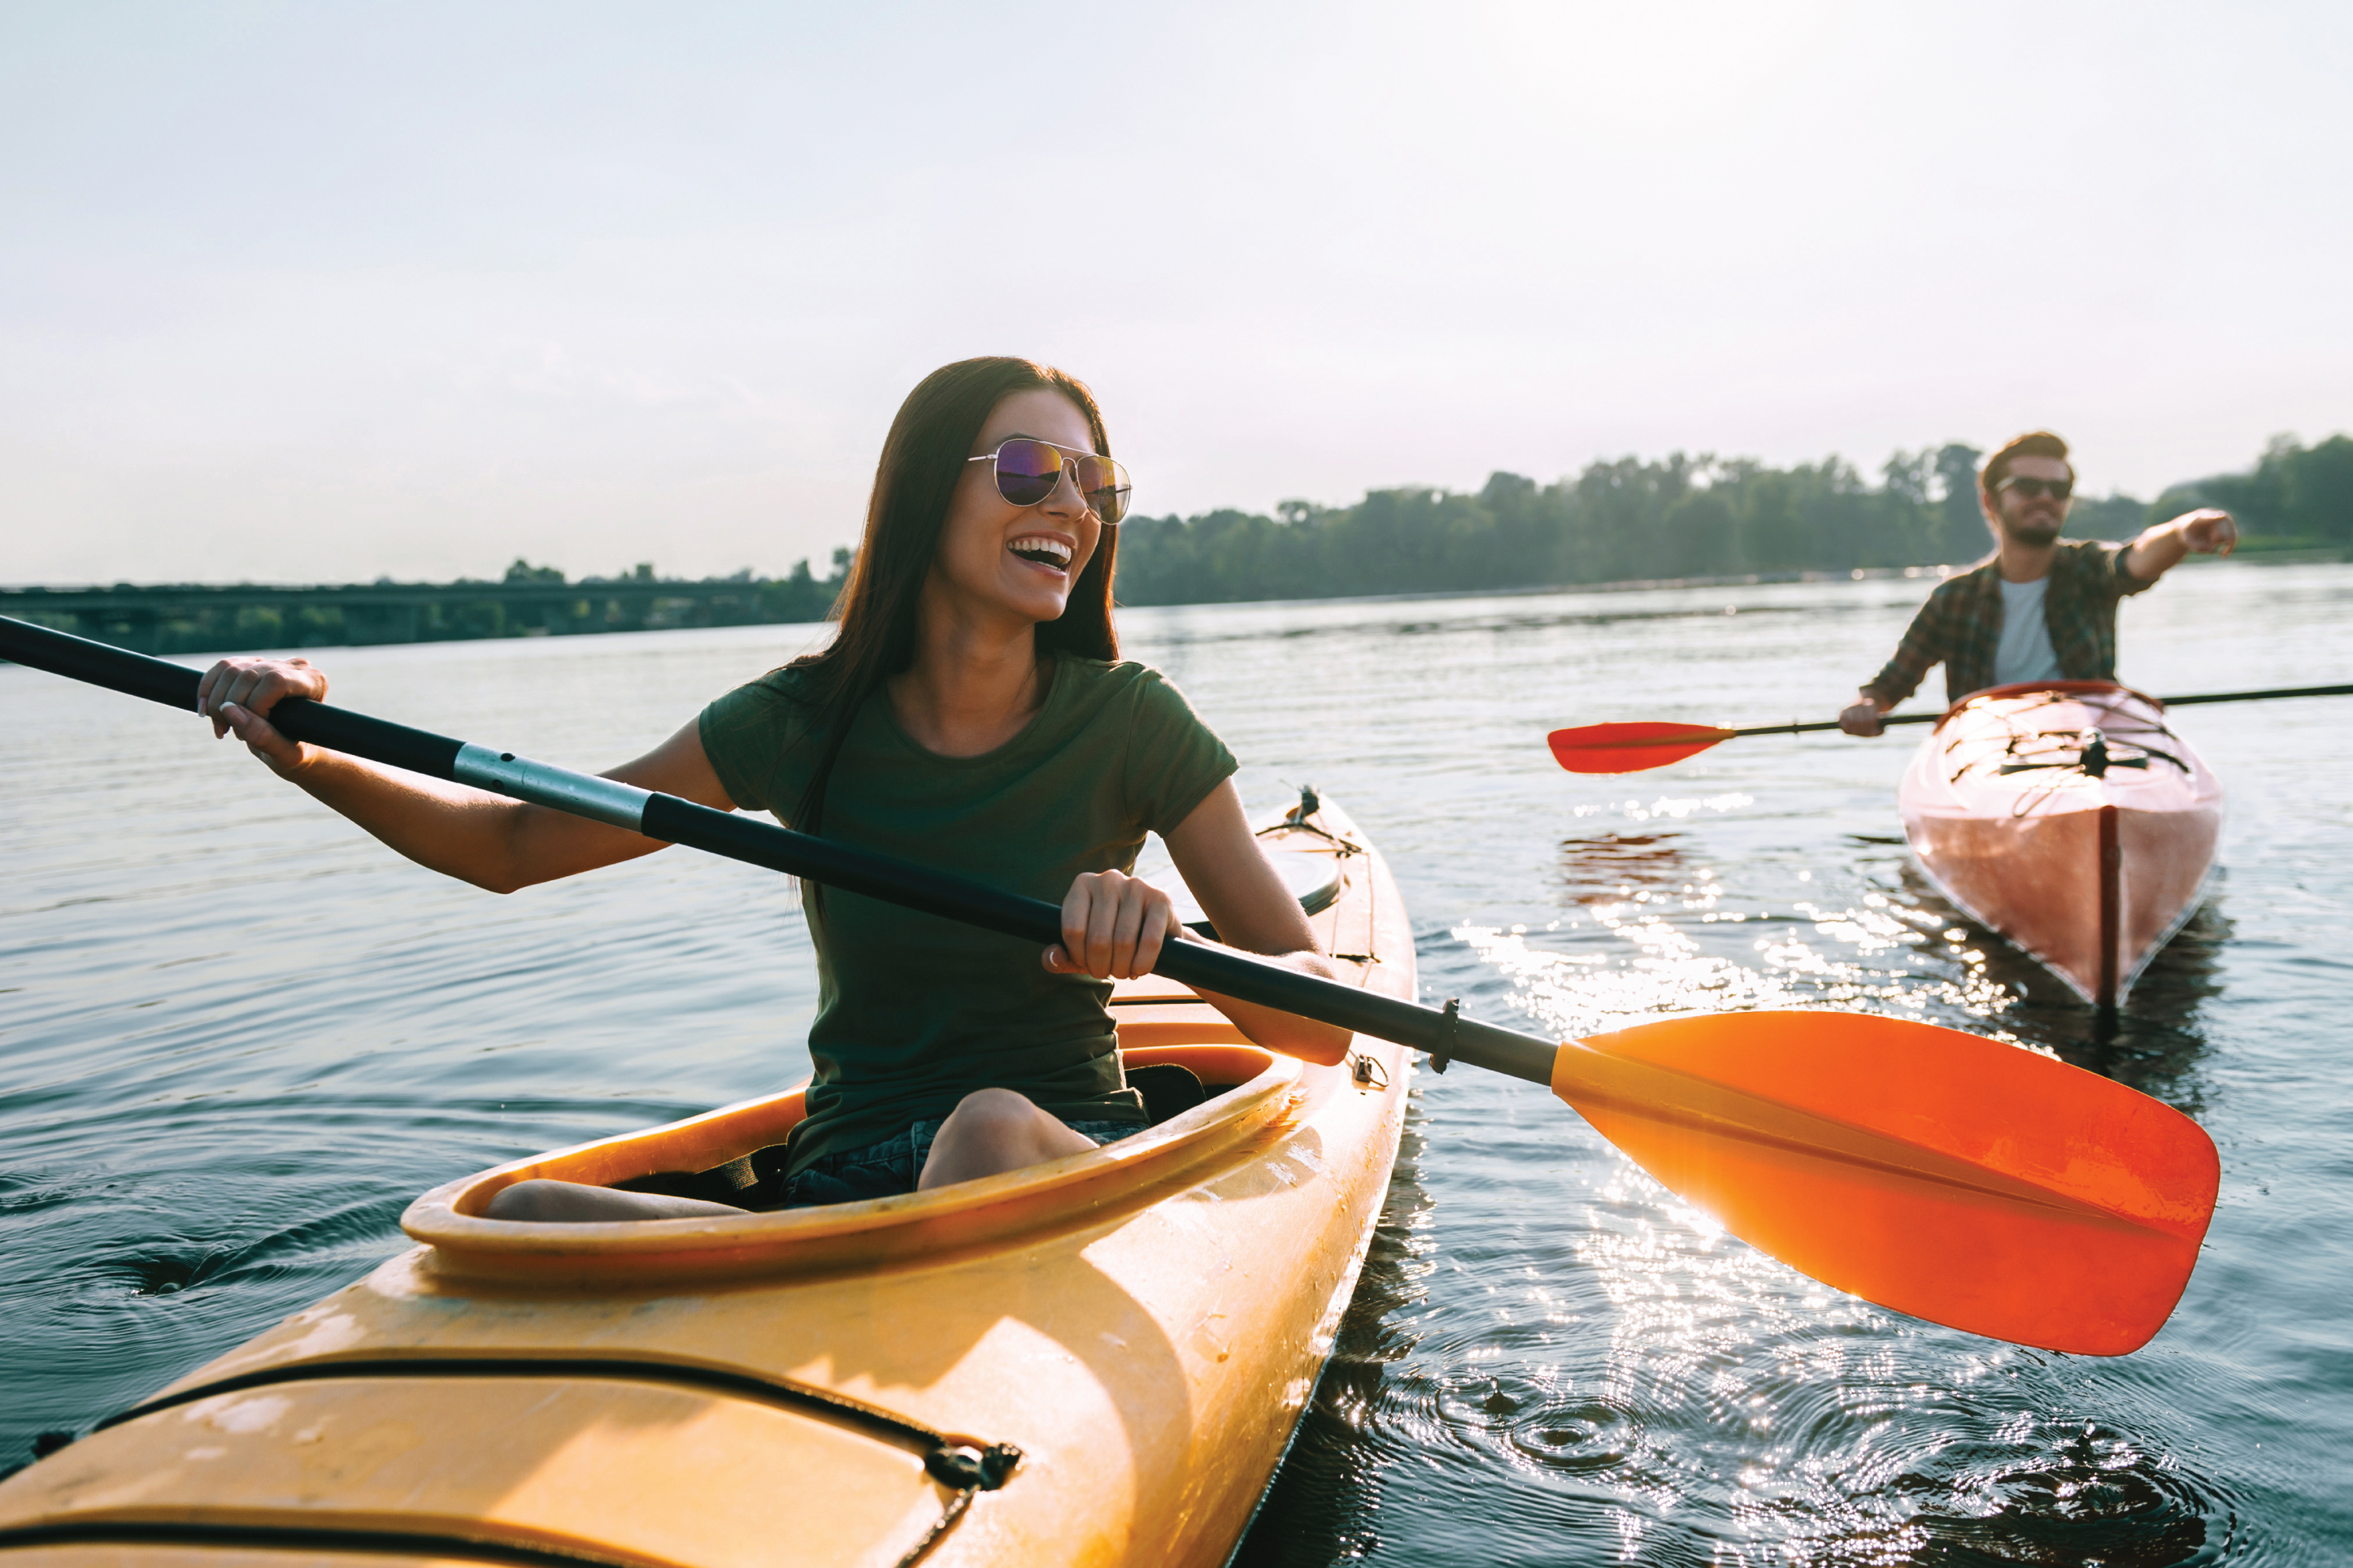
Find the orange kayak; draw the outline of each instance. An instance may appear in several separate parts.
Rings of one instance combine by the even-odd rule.
[[[2109,681],[2061,681],[1989,689],[1955,704],[1915,753],[1899,786],[1898,802],[1909,842],[1928,879],[1960,910],[2038,961],[2089,1003],[2119,1005],[2147,963],[2196,910],[2218,848],[2223,805],[2221,784],[2191,747],[2167,726],[2161,701]]]
[[[1239,1542],[1312,1394],[1380,1214],[1401,1127],[1409,1065],[1402,1048],[1360,1037],[1339,1066],[1313,1066],[1256,1047],[1189,990],[1153,977],[1119,985],[1113,1003],[1125,1065],[1188,1068],[1207,1098],[1099,1151],[934,1192],[810,1210],[634,1224],[528,1225],[481,1217],[491,1194],[531,1176],[606,1184],[717,1166],[782,1141],[801,1114],[801,1089],[493,1168],[424,1194],[401,1221],[418,1246],[0,1485],[0,1563],[60,1568],[485,1563],[713,1568],[772,1564],[1220,1564]],[[1260,838],[1307,906],[1320,939],[1372,990],[1410,999],[1416,965],[1406,910],[1385,864],[1336,805],[1270,823]]]

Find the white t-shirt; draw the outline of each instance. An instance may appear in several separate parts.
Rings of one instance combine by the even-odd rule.
[[[2051,640],[2044,611],[2049,576],[2025,583],[2000,582],[2004,609],[2002,629],[1994,661],[1994,679],[1997,686],[2062,679],[2062,668]]]

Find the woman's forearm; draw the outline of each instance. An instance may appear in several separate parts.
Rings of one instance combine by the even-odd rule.
[[[662,846],[634,833],[489,794],[465,785],[410,774],[316,747],[305,747],[302,764],[285,773],[289,780],[406,858],[433,870],[501,894],[651,851]]]
[[[1201,997],[1218,1008],[1253,1043],[1282,1053],[1332,1066],[1344,1059],[1354,1033],[1341,1026],[1208,991],[1200,991]],[[1349,979],[1334,961],[1312,950],[1289,952],[1249,955],[1317,978],[1345,983]]]

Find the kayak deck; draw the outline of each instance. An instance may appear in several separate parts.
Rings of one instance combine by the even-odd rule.
[[[403,1218],[420,1245],[0,1486],[0,1559],[79,1567],[338,1560],[632,1563],[1220,1563],[1237,1542],[1311,1395],[1380,1211],[1401,1125],[1408,1063],[1401,1048],[1360,1037],[1340,1066],[1306,1065],[1250,1046],[1191,992],[1150,977],[1119,986],[1113,1004],[1126,1061],[1190,1066],[1212,1097],[1145,1131],[1089,1153],[931,1193],[804,1211],[625,1225],[526,1225],[481,1217],[491,1193],[531,1175],[604,1182],[719,1163],[779,1140],[800,1112],[798,1089],[676,1123],[501,1166],[426,1194]],[[1326,856],[1339,869],[1340,893],[1311,922],[1371,989],[1413,995],[1411,931],[1388,868],[1328,803],[1308,826],[1276,826],[1261,837],[1271,853]]]
[[[2196,910],[2219,844],[2223,803],[2221,784],[2191,747],[2167,726],[2160,701],[2111,682],[2066,681],[1990,689],[1955,704],[1914,756],[1897,793],[1908,840],[1926,875],[1954,906],[2042,964],[2085,1001],[2103,1007],[2119,1005],[2148,962]]]

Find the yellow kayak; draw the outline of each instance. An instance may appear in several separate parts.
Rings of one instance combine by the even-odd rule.
[[[1379,1215],[1401,1125],[1408,1064],[1402,1048],[1361,1037],[1339,1066],[1309,1065],[1258,1048],[1182,985],[1150,978],[1119,985],[1113,1005],[1127,1068],[1187,1067],[1208,1098],[1092,1152],[935,1192],[811,1210],[633,1224],[527,1225],[479,1217],[497,1189],[533,1176],[605,1184],[712,1168],[782,1141],[801,1114],[802,1089],[501,1166],[425,1194],[403,1216],[418,1246],[0,1485],[0,1568],[396,1563],[680,1565],[1219,1564],[1240,1540],[1311,1397]],[[1319,937],[1371,990],[1411,999],[1416,968],[1406,910],[1386,866],[1343,813],[1326,801],[1267,826],[1260,839],[1307,905]]]

